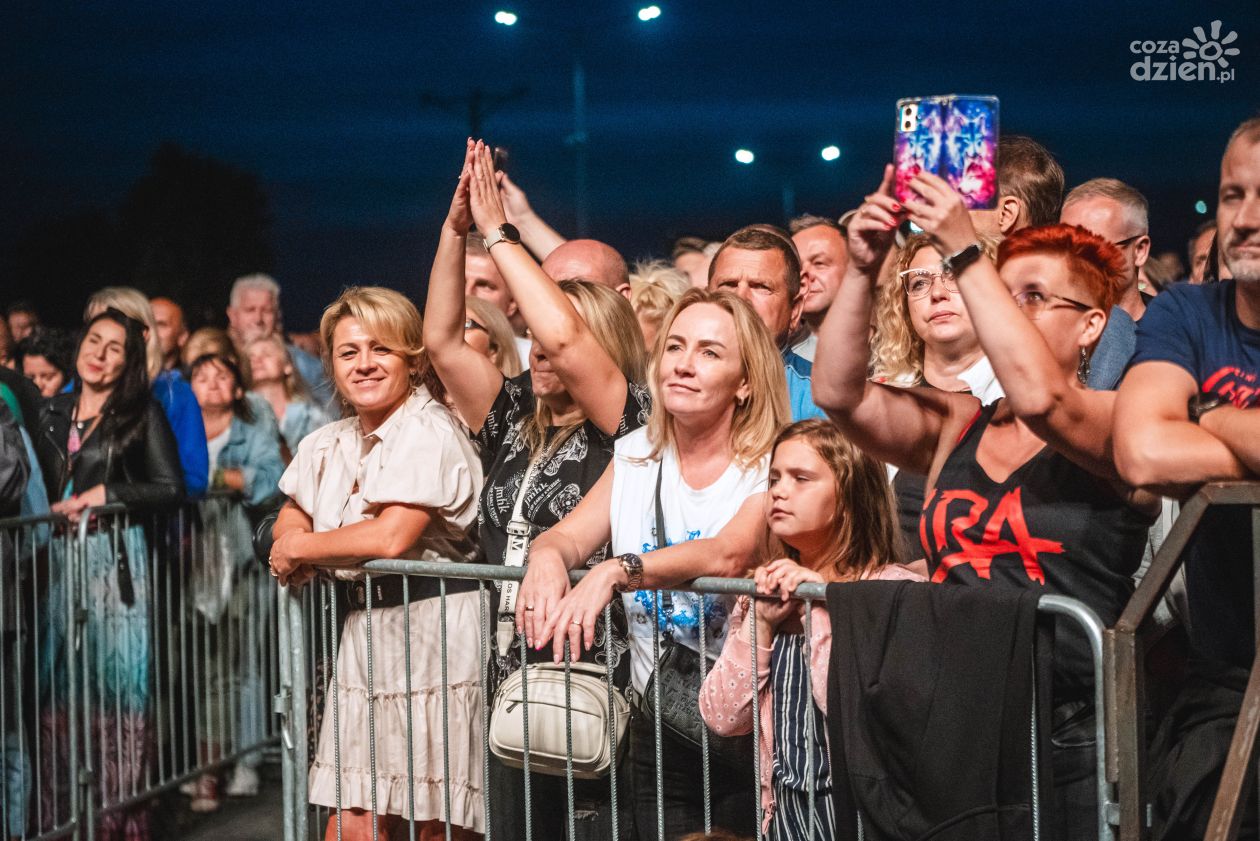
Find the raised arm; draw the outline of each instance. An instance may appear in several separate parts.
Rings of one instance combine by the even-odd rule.
[[[460,414],[474,433],[479,431],[502,386],[503,376],[494,363],[464,341],[465,303],[465,285],[464,262],[466,241],[472,220],[469,204],[469,185],[472,175],[472,140],[467,143],[464,164],[448,215],[443,225],[430,277],[423,323],[423,339],[428,356]]]
[[[1119,478],[1112,452],[1112,416],[1114,393],[1087,390],[1076,377],[1066,378],[1039,330],[1022,312],[991,262],[980,258],[964,269],[956,279],[981,346],[1005,392],[1008,406],[1037,435],[1059,452],[1093,474],[1109,479]],[[926,231],[941,254],[956,254],[979,239],[962,198],[942,178],[923,172],[910,183],[923,200],[906,201],[911,220]],[[1106,324],[1106,313],[1097,309],[1089,311],[1089,327],[1095,340]]]
[[[1253,464],[1251,471],[1230,446],[1212,431],[1215,413],[1226,411],[1224,407],[1206,413],[1198,425],[1188,420],[1188,400],[1199,390],[1194,377],[1180,365],[1163,361],[1147,361],[1138,364],[1128,371],[1119,389],[1115,410],[1115,458],[1121,477],[1131,485],[1155,490],[1170,496],[1186,498],[1203,482],[1247,479],[1260,475]],[[1253,416],[1250,443],[1254,451],[1260,432],[1253,410],[1245,410]],[[1234,423],[1232,418],[1225,417],[1221,426]]]
[[[533,210],[524,191],[510,179],[506,172],[498,172],[497,176],[502,202],[507,218],[519,231],[522,242],[539,262],[543,260],[557,247],[567,241]]]
[[[611,436],[618,430],[624,410],[627,391],[626,378],[598,341],[570,300],[542,270],[522,245],[502,241],[491,246],[490,254],[507,283],[531,334],[546,354],[548,364],[564,384],[575,403],[598,428]],[[506,222],[489,149],[479,141],[473,155],[473,172],[470,191],[472,215],[480,231],[493,231]]]
[[[838,293],[819,330],[816,358],[825,361],[813,370],[813,399],[856,445],[878,459],[918,473],[928,473],[944,429],[963,425],[977,407],[974,398],[923,388],[902,389],[868,381],[871,312],[880,269],[890,249],[901,208],[891,195],[892,167],[887,166],[879,190],[868,196],[850,224],[848,237],[849,263]]]

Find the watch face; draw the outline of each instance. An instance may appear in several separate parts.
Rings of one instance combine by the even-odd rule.
[[[513,243],[518,243],[520,240],[520,235],[518,229],[513,225],[509,223],[504,223],[499,229],[503,239]]]

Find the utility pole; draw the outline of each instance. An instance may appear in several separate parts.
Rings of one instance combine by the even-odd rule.
[[[483,124],[488,117],[503,106],[522,97],[529,91],[526,86],[519,86],[503,93],[489,93],[480,88],[475,88],[465,95],[443,95],[432,92],[421,93],[421,102],[423,106],[435,108],[456,116],[466,116],[468,122],[469,136],[481,139]]]

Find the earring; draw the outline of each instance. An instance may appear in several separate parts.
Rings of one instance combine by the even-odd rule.
[[[1080,350],[1080,360],[1078,364],[1078,368],[1077,375],[1082,384],[1087,383],[1090,367],[1089,357],[1086,350],[1083,346]]]

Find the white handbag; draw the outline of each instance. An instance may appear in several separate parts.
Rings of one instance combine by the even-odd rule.
[[[571,727],[572,769],[574,778],[593,779],[606,775],[612,763],[619,759],[630,714],[629,703],[619,690],[613,687],[611,711],[609,705],[609,687],[603,666],[573,662],[569,668],[569,706],[571,713],[566,716],[565,669],[563,664],[540,663],[529,665],[513,673],[503,682],[495,696],[491,717],[489,740],[491,752],[509,767],[523,768],[525,754],[524,717],[528,707],[530,771],[551,775],[565,775],[569,742],[567,728]],[[523,678],[528,671],[528,704],[523,701]],[[610,744],[610,728],[616,739]]]
[[[574,777],[585,779],[599,778],[608,772],[611,763],[617,759],[609,745],[609,727],[614,729],[616,753],[620,753],[629,716],[629,705],[623,694],[613,686],[610,710],[609,687],[602,666],[577,662],[569,664],[570,714],[566,714],[564,664],[541,663],[526,665],[508,675],[497,689],[491,711],[489,740],[491,752],[510,767],[524,767],[524,715],[528,705],[530,772],[559,776],[566,775],[567,729],[571,727]],[[530,462],[517,494],[507,531],[508,541],[505,553],[505,566],[518,567],[526,564],[531,530],[522,513],[524,499],[535,470],[557,446],[558,442]],[[520,584],[508,580],[503,584],[498,611],[496,647],[500,657],[506,657],[515,637],[515,604]],[[523,675],[528,670],[528,704],[523,703]]]

